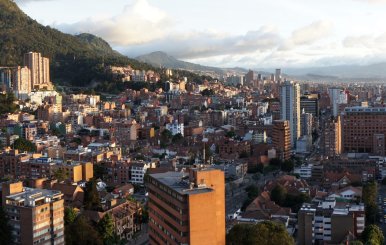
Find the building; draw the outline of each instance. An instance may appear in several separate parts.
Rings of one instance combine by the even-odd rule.
[[[301,116],[301,136],[311,136],[313,127],[313,115],[310,113],[306,113],[305,110],[303,110]]]
[[[386,133],[386,107],[376,107],[372,108],[366,107],[347,107],[344,111],[342,122],[343,146],[344,152],[369,153],[383,153],[381,148],[386,149],[382,139]]]
[[[319,100],[317,96],[309,95],[305,96],[302,96],[300,99],[300,105],[301,111],[305,110],[305,113],[310,113],[314,116],[312,117],[318,117],[319,115]]]
[[[332,112],[332,114],[335,118],[339,113],[339,108],[341,104],[347,104],[348,102],[348,98],[347,93],[343,90],[339,88],[329,88],[328,92],[329,92],[330,101]]]
[[[275,72],[275,77],[277,82],[281,82],[282,80],[282,78],[281,69],[276,69]]]
[[[28,95],[31,91],[31,73],[29,68],[27,67],[21,67],[19,66],[15,69],[14,74],[14,81],[13,88],[17,98],[21,99],[25,99],[28,98]]]
[[[148,168],[155,168],[155,163],[139,162],[132,162],[130,165],[130,182],[134,184],[144,184],[144,177],[146,172]]]
[[[171,132],[173,136],[177,134],[182,134],[180,135],[184,136],[184,125],[183,123],[179,123],[177,119],[176,121],[173,122],[175,123],[170,123],[166,125],[166,129],[170,131]]]
[[[300,85],[291,81],[287,81],[282,85],[280,87],[280,120],[288,120],[289,122],[291,134],[291,144],[294,148],[297,140],[301,135],[300,114]]]
[[[150,244],[189,244],[193,245],[200,244],[216,244],[216,245],[225,244],[225,196],[224,173],[220,170],[205,168],[201,169],[189,169],[189,173],[181,172],[170,172],[154,174],[150,174],[147,183],[149,194],[149,234]]]
[[[322,148],[323,146],[324,150],[325,155],[330,157],[334,157],[341,154],[342,152],[342,138],[341,125],[341,121],[340,116],[339,116],[334,119],[327,120],[325,123],[322,137],[323,139],[323,143]]]
[[[286,120],[277,120],[273,122],[272,138],[272,142],[274,147],[277,151],[277,153],[280,159],[285,160],[289,159],[291,156],[291,141],[290,126],[288,121]]]
[[[248,85],[253,85],[254,80],[256,80],[256,76],[254,71],[253,70],[249,70],[245,75],[245,84]]]
[[[48,90],[52,90],[52,85],[50,79],[49,63],[49,59],[44,57],[39,53],[34,52],[31,52],[24,54],[24,65],[30,69],[30,78],[32,90],[33,89],[39,90],[44,88]]]
[[[20,154],[18,150],[15,150],[7,149],[0,154],[0,177],[4,177],[7,176],[15,178],[22,175],[25,172],[24,167],[24,162],[27,162],[30,158],[30,156],[26,153],[21,153]]]
[[[317,204],[309,204],[305,203],[299,211],[298,214],[298,245],[321,244],[339,244],[343,243],[346,244],[346,237],[350,232],[356,239],[360,236],[364,229],[365,223],[365,212],[363,203],[358,205],[345,203],[343,205],[339,205],[334,198],[329,198]]]
[[[2,183],[2,204],[7,214],[10,218],[10,224],[13,230],[12,234],[13,236],[14,244],[26,245],[47,244],[65,244],[64,237],[64,205],[63,194],[59,191],[48,190],[23,187],[22,181],[15,183]]]

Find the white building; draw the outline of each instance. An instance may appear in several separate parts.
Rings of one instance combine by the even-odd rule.
[[[182,134],[180,135],[184,136],[184,124],[182,123],[180,123],[176,120],[175,122],[170,124],[170,123],[166,125],[166,129],[170,131],[171,132],[173,136],[177,134]]]
[[[155,163],[137,162],[133,162],[130,168],[131,183],[136,184],[144,184],[144,177],[147,170],[147,169],[151,168],[155,168]]]
[[[329,92],[330,101],[332,108],[332,113],[335,118],[338,115],[339,111],[339,105],[342,104],[347,104],[348,102],[348,97],[345,91],[339,88],[329,88],[328,92]]]
[[[291,137],[291,143],[293,147],[296,146],[296,142],[299,138],[301,134],[300,115],[300,85],[291,81],[286,81],[280,88],[280,110],[281,120],[288,120],[290,125]]]
[[[295,168],[294,171],[295,174],[299,174],[300,178],[304,179],[308,179],[312,177],[312,170],[313,164],[304,164],[299,167]]]

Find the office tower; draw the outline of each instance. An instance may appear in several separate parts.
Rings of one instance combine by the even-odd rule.
[[[254,71],[250,70],[249,70],[247,74],[246,72],[245,79],[245,84],[248,85],[253,85],[253,81],[257,79],[256,78]]]
[[[300,104],[301,112],[303,109],[306,113],[310,113],[314,116],[312,117],[318,117],[319,115],[319,100],[317,96],[307,95],[306,96],[302,96],[300,99]]]
[[[31,76],[30,69],[26,67],[22,67],[18,66],[14,72],[14,85],[13,85],[16,96],[20,99],[26,99],[28,95],[31,91]]]
[[[332,114],[335,118],[339,113],[339,105],[348,103],[348,98],[347,93],[343,90],[339,88],[329,88],[328,93],[329,91],[330,102],[332,113]]]
[[[281,69],[276,69],[275,71],[275,75],[276,81],[281,82],[282,80]]]
[[[306,113],[304,109],[302,110],[301,119],[301,136],[311,136],[312,132],[313,119],[313,115],[310,113]]]
[[[325,122],[324,127],[322,138],[322,147],[324,150],[325,155],[330,157],[334,157],[341,154],[342,152],[342,145],[341,124],[341,119],[339,115],[338,117],[329,119]]]
[[[285,120],[277,120],[273,122],[272,139],[273,145],[277,152],[277,155],[279,159],[285,160],[289,159],[291,156],[291,138],[289,122]]]
[[[45,88],[50,89],[52,86],[50,81],[49,60],[48,58],[42,57],[40,53],[30,52],[25,54],[24,55],[24,65],[30,69],[31,75],[31,85],[32,89],[38,89]]]
[[[381,153],[379,144],[383,141],[381,140],[376,140],[375,137],[380,138],[386,135],[386,107],[376,107],[372,108],[364,107],[346,107],[343,114],[342,124],[343,144],[343,148],[344,152],[354,152],[377,153]]]
[[[206,168],[197,168],[193,169],[189,169],[188,173],[183,172],[170,172],[154,174],[150,174],[147,183],[149,194],[149,234],[150,244],[189,244],[193,245],[200,244],[215,245],[225,244],[225,197],[224,174],[221,170]]]
[[[309,204],[305,203],[299,211],[298,214],[298,245],[319,244],[340,244],[347,238],[347,234],[351,234],[354,238],[359,238],[364,229],[365,223],[365,212],[363,203],[358,204],[348,203],[341,204],[337,203],[335,199],[326,199],[316,204]]]
[[[280,114],[281,120],[288,120],[290,125],[291,133],[291,143],[292,147],[295,147],[296,142],[299,138],[301,133],[300,122],[300,85],[291,81],[287,81],[280,86]]]
[[[13,230],[12,234],[13,236],[14,244],[19,245],[54,244],[64,244],[64,205],[63,194],[59,191],[48,190],[23,187],[22,182],[18,182],[14,183],[2,183],[2,204],[10,219],[10,225]]]

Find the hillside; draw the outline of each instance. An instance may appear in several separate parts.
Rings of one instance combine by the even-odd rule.
[[[136,69],[153,69],[148,65],[126,57],[113,50],[107,42],[100,38],[89,34],[82,34],[75,36],[63,33],[48,26],[43,26],[23,13],[13,1],[9,0],[0,0],[0,66],[14,66],[23,64],[23,54],[31,51],[40,52],[51,60],[51,76],[54,82],[69,82],[74,85],[83,86],[90,84],[93,80],[106,80],[103,70],[102,64],[125,65],[129,64]]]

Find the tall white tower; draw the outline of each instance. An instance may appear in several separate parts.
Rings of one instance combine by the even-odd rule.
[[[300,138],[301,134],[300,115],[301,115],[300,104],[300,88],[299,84],[295,83],[292,81],[285,81],[280,87],[280,108],[281,120],[288,120],[290,125],[291,137],[291,143],[294,148],[296,144],[296,141]]]

